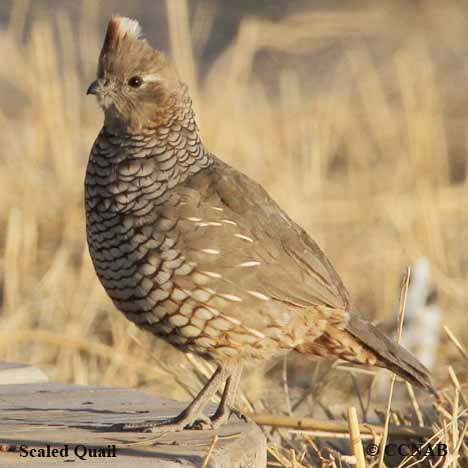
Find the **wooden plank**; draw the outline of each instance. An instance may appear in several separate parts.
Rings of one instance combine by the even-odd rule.
[[[52,466],[70,468],[70,461],[75,461],[85,468],[106,466],[121,467],[179,467],[201,467],[215,435],[219,436],[207,467],[226,468],[248,467],[257,468],[266,467],[266,443],[263,434],[256,425],[236,419],[220,430],[212,431],[187,431],[171,434],[160,435],[148,433],[109,432],[109,428],[113,423],[153,420],[174,416],[185,407],[185,403],[161,399],[155,396],[134,390],[59,384],[43,382],[42,383],[7,385],[0,386],[0,443],[5,451],[0,451],[0,466],[17,467],[26,466],[39,467]],[[104,457],[91,456],[93,448],[108,449],[102,453],[110,456]],[[50,457],[32,457],[32,449],[43,449],[43,454]],[[52,457],[52,448],[57,449],[57,456]],[[78,458],[82,452],[85,460]]]
[[[49,379],[42,371],[34,367],[27,365],[11,363],[0,363],[0,385],[5,385],[29,383],[40,382],[45,382]]]

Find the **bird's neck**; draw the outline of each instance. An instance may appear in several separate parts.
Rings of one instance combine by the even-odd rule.
[[[103,140],[112,145],[114,151],[110,152],[115,158],[113,163],[119,166],[128,164],[133,165],[145,162],[145,166],[148,162],[155,169],[159,181],[167,180],[170,185],[182,182],[189,176],[194,174],[207,167],[213,162],[213,156],[205,149],[198,132],[198,128],[190,105],[176,108],[170,119],[141,129],[137,131],[115,131],[115,129],[104,126],[100,136]],[[97,145],[100,146],[98,137]]]

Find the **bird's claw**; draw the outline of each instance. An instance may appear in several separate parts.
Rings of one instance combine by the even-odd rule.
[[[231,416],[235,416],[241,421],[246,423],[249,422],[249,418],[246,416],[240,411],[236,409],[231,409],[230,415],[229,418],[233,417]]]

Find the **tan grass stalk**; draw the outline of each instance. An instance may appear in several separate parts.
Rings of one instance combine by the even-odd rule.
[[[453,445],[452,452],[452,468],[457,468],[458,462],[458,452],[457,450],[459,438],[458,421],[459,397],[459,392],[456,386],[454,386],[454,396],[452,412],[452,436],[451,441]],[[451,369],[451,366],[448,367]]]
[[[318,438],[333,439],[339,439],[341,440],[350,439],[349,428],[348,426],[348,432],[333,432],[327,431],[305,430],[301,430],[291,429],[288,431],[292,434],[296,434],[300,435],[304,437],[306,436]],[[373,440],[375,436],[368,434],[361,434],[360,436],[361,440]]]
[[[414,390],[411,384],[410,383],[405,381],[405,385],[412,405],[413,409],[415,412],[418,422],[419,426],[422,427],[424,426],[424,418],[419,406],[419,404],[416,399]]]
[[[463,429],[460,431],[458,443],[455,448],[455,451],[458,453],[464,443],[465,437],[467,436],[468,432],[468,420],[466,420]]]
[[[433,446],[439,443],[443,440],[445,435],[445,439],[446,441],[446,436],[449,426],[453,422],[449,421],[451,422],[446,423],[443,427],[435,432],[433,432],[431,436],[427,438],[427,439],[420,448],[421,450],[425,448],[430,444]],[[409,468],[419,463],[418,460],[408,465],[406,464],[414,458],[410,455],[401,461],[397,468]],[[459,413],[458,418],[465,416],[468,412],[468,410],[464,410],[463,412]]]
[[[459,351],[463,358],[468,362],[468,353],[460,342],[450,329],[447,326],[443,326],[444,330],[450,340]]]
[[[279,462],[282,467],[287,468],[291,468],[288,460],[282,456],[276,448],[272,447],[267,447],[267,451],[271,455]]]
[[[381,468],[384,466],[384,462],[385,448],[389,432],[389,426],[391,407],[393,392],[394,385],[395,381],[395,374],[393,374],[391,380],[388,398],[385,421],[383,434],[380,446],[379,455],[379,462],[378,466]],[[401,339],[407,295],[408,290],[411,271],[411,267],[408,267],[407,271],[405,284],[401,294],[400,301],[400,309],[399,313],[398,324],[397,343],[399,343]]]
[[[215,435],[213,438],[212,442],[204,459],[202,466],[202,468],[206,468],[207,467],[212,455],[214,449],[218,440],[218,435]]]
[[[355,407],[348,407],[348,415],[349,433],[351,444],[352,452],[356,459],[356,468],[365,468],[366,466],[363,449],[360,433],[357,413]]]
[[[322,420],[311,418],[295,418],[286,416],[248,412],[244,414],[249,418],[253,420],[256,424],[264,426],[279,427],[300,430],[305,430],[322,431],[327,434],[348,434],[349,429],[346,421],[338,421]],[[425,427],[406,426],[388,425],[388,434],[393,437],[414,438],[425,438],[430,436],[434,433],[431,428]],[[361,423],[359,426],[360,433],[364,435],[384,434],[384,426],[375,424]]]
[[[300,464],[298,462],[296,458],[296,454],[295,450],[291,448],[290,450],[291,464],[292,468],[300,468]]]
[[[8,33],[14,35],[18,41],[22,41],[21,40],[25,25],[28,11],[30,10],[31,0],[17,0],[12,3],[12,7],[10,13],[10,17],[8,25]]]
[[[454,371],[452,366],[449,366],[448,369],[449,376],[455,388],[458,391],[461,398],[466,408],[468,408],[468,399],[465,393],[462,389],[462,388],[457,376]]]
[[[189,23],[188,0],[177,0],[179,1],[166,0],[167,15],[169,26],[171,49],[179,74],[184,77],[184,81],[188,84],[191,91],[191,95],[198,114],[199,112],[199,105],[196,67],[193,55],[193,47]]]

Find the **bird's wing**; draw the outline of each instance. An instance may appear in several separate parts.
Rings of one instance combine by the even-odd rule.
[[[221,161],[216,160],[211,167],[190,178],[178,191],[183,200],[177,208],[180,228],[179,243],[188,260],[195,263],[199,271],[207,272],[211,279],[217,278],[217,288],[225,287],[230,295],[238,296],[247,291],[252,299],[270,298],[277,302],[297,307],[325,306],[332,309],[349,310],[348,294],[339,277],[316,243],[280,209],[261,186]]]

